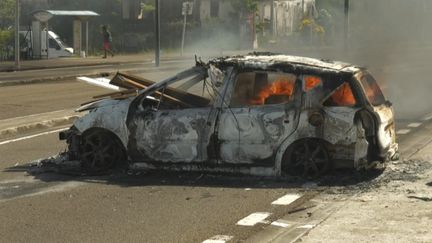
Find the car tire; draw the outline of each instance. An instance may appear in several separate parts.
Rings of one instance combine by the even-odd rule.
[[[284,157],[284,163],[282,168],[284,173],[293,176],[305,178],[310,179],[316,178],[325,175],[329,171],[331,167],[331,163],[329,154],[327,149],[325,145],[322,141],[315,139],[304,139],[293,144],[289,149]]]
[[[122,149],[114,135],[108,134],[110,133],[104,131],[96,130],[97,131],[90,132],[86,134],[81,138],[80,155],[82,166],[85,173],[92,175],[102,174],[107,172],[115,167],[118,162],[124,157],[123,154],[124,154]]]

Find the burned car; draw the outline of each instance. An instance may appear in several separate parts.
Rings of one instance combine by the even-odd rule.
[[[290,175],[308,177],[323,175],[331,168],[347,167],[361,169],[391,160],[398,156],[393,112],[391,103],[385,99],[376,81],[366,69],[344,63],[300,57],[267,53],[253,53],[249,55],[218,58],[205,63],[198,61],[194,67],[157,83],[131,75],[119,73],[111,80],[101,85],[120,89],[119,91],[102,96],[96,101],[84,105],[77,110],[89,112],[77,121],[69,130],[61,133],[60,137],[68,142],[67,160],[80,161],[83,169],[92,174],[107,170],[119,163],[126,163],[131,169],[159,169],[239,173],[268,176]]]

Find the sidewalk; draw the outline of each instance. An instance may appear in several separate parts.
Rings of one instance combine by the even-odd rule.
[[[100,56],[92,56],[84,58],[78,57],[69,57],[35,60],[21,60],[21,67],[19,71],[43,69],[47,69],[71,67],[90,66],[113,65],[132,63],[155,63],[155,54],[151,52],[147,53],[133,54],[120,54],[113,57],[109,56],[107,58],[103,58]],[[160,58],[161,62],[167,61],[193,59],[195,58],[195,56],[204,58],[231,55],[245,54],[254,51],[252,50],[242,50],[240,51],[227,51],[219,52],[215,51],[211,52],[189,53],[185,53],[182,57],[179,52],[162,53]],[[15,71],[15,65],[14,61],[2,61],[0,64],[0,72],[10,72]]]
[[[144,53],[142,54],[135,54],[117,55],[113,57],[109,57],[105,58],[94,56],[85,58],[75,57],[69,57],[49,59],[33,60],[25,60],[21,61],[21,66],[20,71],[42,69],[53,68],[76,67],[84,66],[113,65],[127,63],[135,63],[154,62],[154,55],[150,53]],[[0,62],[0,72],[15,71],[14,61],[6,61],[4,62]],[[163,56],[161,60],[174,59],[190,58],[191,56],[180,57],[180,55],[172,55]]]

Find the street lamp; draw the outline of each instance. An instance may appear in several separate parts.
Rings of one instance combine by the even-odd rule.
[[[16,0],[15,13],[15,70],[19,70],[20,68],[20,49],[19,34],[19,30],[20,22],[19,24],[20,12],[20,4],[19,0]]]

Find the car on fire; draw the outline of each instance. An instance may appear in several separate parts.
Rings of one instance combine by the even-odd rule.
[[[89,111],[86,115],[78,119],[70,129],[61,133],[59,138],[68,142],[67,160],[80,161],[82,168],[89,173],[97,173],[111,169],[117,164],[123,163],[134,169],[157,169],[238,173],[267,176],[279,176],[288,175],[306,177],[321,176],[332,168],[367,168],[397,158],[398,154],[392,105],[387,101],[374,78],[366,69],[345,63],[270,53],[252,53],[246,55],[217,58],[207,62],[197,61],[195,66],[176,75],[156,83],[146,79],[119,72],[111,81],[91,80],[87,81],[120,90],[104,96],[79,108],[80,112]]]

